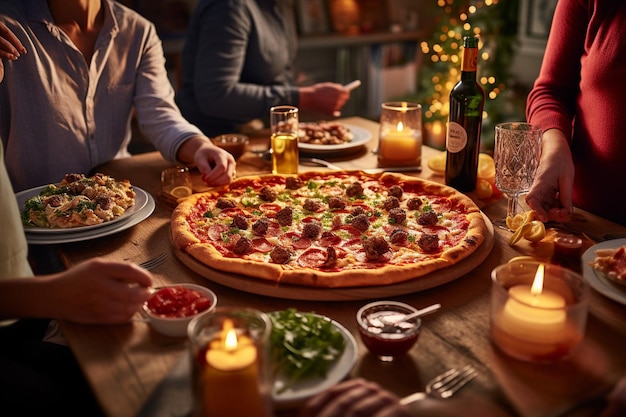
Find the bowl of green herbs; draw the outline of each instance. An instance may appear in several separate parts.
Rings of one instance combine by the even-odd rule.
[[[356,362],[358,355],[357,344],[351,333],[339,323],[325,316],[310,312],[302,312],[293,308],[269,313],[272,324],[272,330],[270,338],[270,354],[275,375],[272,396],[275,409],[285,409],[299,406],[309,398],[331,387],[342,380],[349,374]]]

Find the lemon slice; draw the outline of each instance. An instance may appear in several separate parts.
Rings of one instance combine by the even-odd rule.
[[[516,243],[529,232],[532,226],[531,223],[524,223],[523,225],[516,230],[515,231],[511,237],[509,243],[512,245]]]
[[[192,193],[192,189],[186,186],[177,186],[170,191],[170,194],[177,198],[182,198],[190,196]]]
[[[495,178],[495,163],[493,158],[488,154],[484,153],[480,153],[479,156],[477,175],[478,178],[486,179]]]
[[[427,164],[429,168],[433,171],[438,174],[444,174],[446,167],[446,152],[442,151],[440,154],[433,157],[429,159]]]
[[[510,230],[515,231],[525,224],[532,222],[534,218],[534,211],[531,210],[520,214],[517,214],[513,217],[507,216],[506,221],[507,226]]]
[[[518,256],[513,258],[512,258],[507,262],[510,263],[526,261],[534,261],[538,260],[531,256]]]
[[[525,239],[533,242],[537,242],[541,240],[545,237],[546,233],[545,226],[543,222],[537,220],[533,220],[530,224],[531,226],[528,232],[524,236]]]
[[[493,190],[492,186],[490,182],[484,179],[478,179],[477,182],[475,192],[476,190],[476,194],[479,199],[486,199],[490,198],[493,194]]]

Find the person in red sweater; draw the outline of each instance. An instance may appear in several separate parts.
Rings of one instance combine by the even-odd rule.
[[[526,114],[528,122],[540,126],[543,131],[542,154],[539,169],[526,201],[541,221],[565,221],[570,220],[574,206],[626,226],[626,81],[626,2],[599,0],[562,0],[557,4],[540,73],[527,99]]]

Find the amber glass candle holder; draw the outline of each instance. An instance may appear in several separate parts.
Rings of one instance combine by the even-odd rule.
[[[580,274],[566,268],[534,261],[519,261],[498,266],[492,272],[491,309],[491,334],[493,342],[501,351],[517,359],[533,362],[554,362],[569,357],[583,339],[588,311],[587,286]],[[541,269],[543,273],[543,286],[535,285]]]
[[[269,338],[271,330],[271,322],[267,315],[255,309],[231,307],[217,307],[213,312],[197,317],[189,323],[187,331],[190,343],[192,367],[192,381],[194,404],[193,417],[272,417],[271,382],[269,366]]]
[[[379,142],[378,147],[378,164],[383,167],[388,166],[419,166],[421,162],[422,134],[422,108],[419,104],[407,102],[386,102],[382,104],[380,120]]]

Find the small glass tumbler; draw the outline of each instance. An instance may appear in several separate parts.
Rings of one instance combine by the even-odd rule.
[[[272,174],[297,174],[299,162],[298,137],[298,131],[299,111],[297,107],[291,106],[276,106],[271,108],[270,112],[271,134],[272,164]]]
[[[384,362],[391,362],[396,358],[406,354],[415,344],[419,335],[422,320],[418,318],[407,322],[389,323],[397,321],[406,315],[414,313],[417,309],[407,304],[394,301],[377,301],[365,305],[358,310],[356,318],[361,339],[368,350],[380,360]]]
[[[272,417],[271,382],[269,364],[269,338],[271,331],[271,322],[266,314],[251,308],[229,307],[217,307],[213,312],[194,318],[189,324],[187,329],[190,345],[192,367],[193,417]]]
[[[176,166],[164,169],[161,173],[161,188],[163,197],[169,202],[176,203],[179,199],[192,195],[192,183],[190,174],[188,168],[183,166]]]
[[[584,336],[588,310],[587,287],[581,275],[569,269],[536,261],[518,261],[497,266],[492,272],[491,309],[491,333],[494,344],[502,351],[512,357],[529,362],[554,362],[569,357],[582,340]]]
[[[554,251],[551,260],[552,263],[558,265],[568,268],[580,273],[582,269],[581,260],[583,249],[583,240],[579,237],[574,235],[559,233],[554,240]]]
[[[421,162],[422,134],[422,108],[420,104],[405,102],[384,102],[381,109],[378,154],[378,160],[379,166],[419,166]]]

